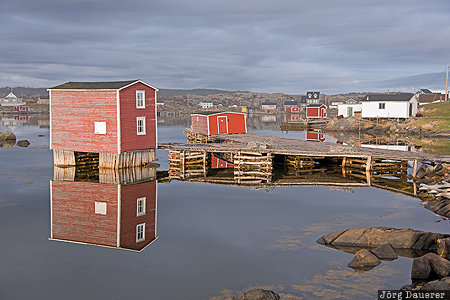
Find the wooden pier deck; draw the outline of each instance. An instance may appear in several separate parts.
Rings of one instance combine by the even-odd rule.
[[[173,151],[202,151],[218,153],[235,153],[239,152],[248,153],[278,155],[290,155],[307,157],[354,158],[394,160],[413,160],[440,163],[441,162],[450,163],[450,155],[436,155],[417,152],[413,152],[355,147],[327,142],[313,142],[296,139],[284,138],[273,136],[267,136],[251,134],[232,134],[215,136],[217,142],[204,144],[173,144],[169,143],[165,144],[160,144],[158,148],[167,149]]]

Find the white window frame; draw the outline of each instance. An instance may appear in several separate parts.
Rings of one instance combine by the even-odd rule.
[[[99,202],[95,201],[95,214],[104,215],[108,214],[107,213],[107,203],[105,202]]]
[[[136,93],[136,108],[140,109],[144,109],[145,107],[145,91],[143,90],[137,90]],[[141,102],[139,98],[139,95],[142,94],[142,103],[139,102]]]
[[[99,134],[106,135],[106,122],[95,122],[94,125],[94,134]]]
[[[146,117],[137,117],[136,120],[137,131],[137,135],[146,135]],[[140,128],[139,125],[139,121],[142,121],[143,123],[143,131],[140,132],[139,129]]]
[[[136,226],[136,242],[138,243],[144,241],[145,241],[145,225],[146,225],[145,223],[141,223]],[[142,228],[142,235],[141,237],[139,236],[140,230],[138,229]]]
[[[137,216],[141,216],[146,215],[146,197],[139,197],[141,198],[137,198]],[[140,205],[139,206],[140,202],[142,205],[142,210],[140,213],[139,209]]]

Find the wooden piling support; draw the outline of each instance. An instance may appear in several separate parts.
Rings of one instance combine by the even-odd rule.
[[[416,160],[418,159],[414,160],[413,173],[414,174],[412,174],[414,178],[416,177],[417,173],[418,165],[418,161]]]

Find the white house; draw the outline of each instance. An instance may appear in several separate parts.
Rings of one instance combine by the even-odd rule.
[[[274,102],[262,102],[261,104],[261,108],[265,110],[273,110],[277,108],[277,104]]]
[[[200,102],[199,104],[203,109],[212,108],[214,107],[212,106],[214,106],[212,102]]]
[[[376,94],[367,96],[366,100],[362,101],[362,118],[406,118],[417,115],[417,109],[418,103],[416,97],[411,93],[397,93],[395,94]]]
[[[18,106],[25,105],[26,103],[22,101],[22,98],[18,98],[11,91],[5,98],[1,99],[0,98],[0,102],[1,106]]]
[[[361,113],[362,109],[362,104],[350,104],[344,103],[346,104],[340,104],[337,106],[338,110],[338,116],[349,117],[354,116],[357,112]]]

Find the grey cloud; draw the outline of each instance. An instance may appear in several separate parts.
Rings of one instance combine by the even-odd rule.
[[[446,66],[449,49],[444,41],[450,39],[450,26],[446,24],[450,14],[450,4],[446,1],[435,1],[432,6],[422,1],[379,1],[363,2],[354,0],[334,1],[210,1],[204,0],[182,1],[159,1],[75,0],[51,1],[18,0],[0,4],[4,16],[0,21],[0,34],[5,39],[0,45],[0,85],[52,85],[68,80],[104,80],[142,78],[159,87],[174,88],[216,88],[298,93],[314,88],[330,93],[347,91],[379,89],[382,80],[439,72]]]

